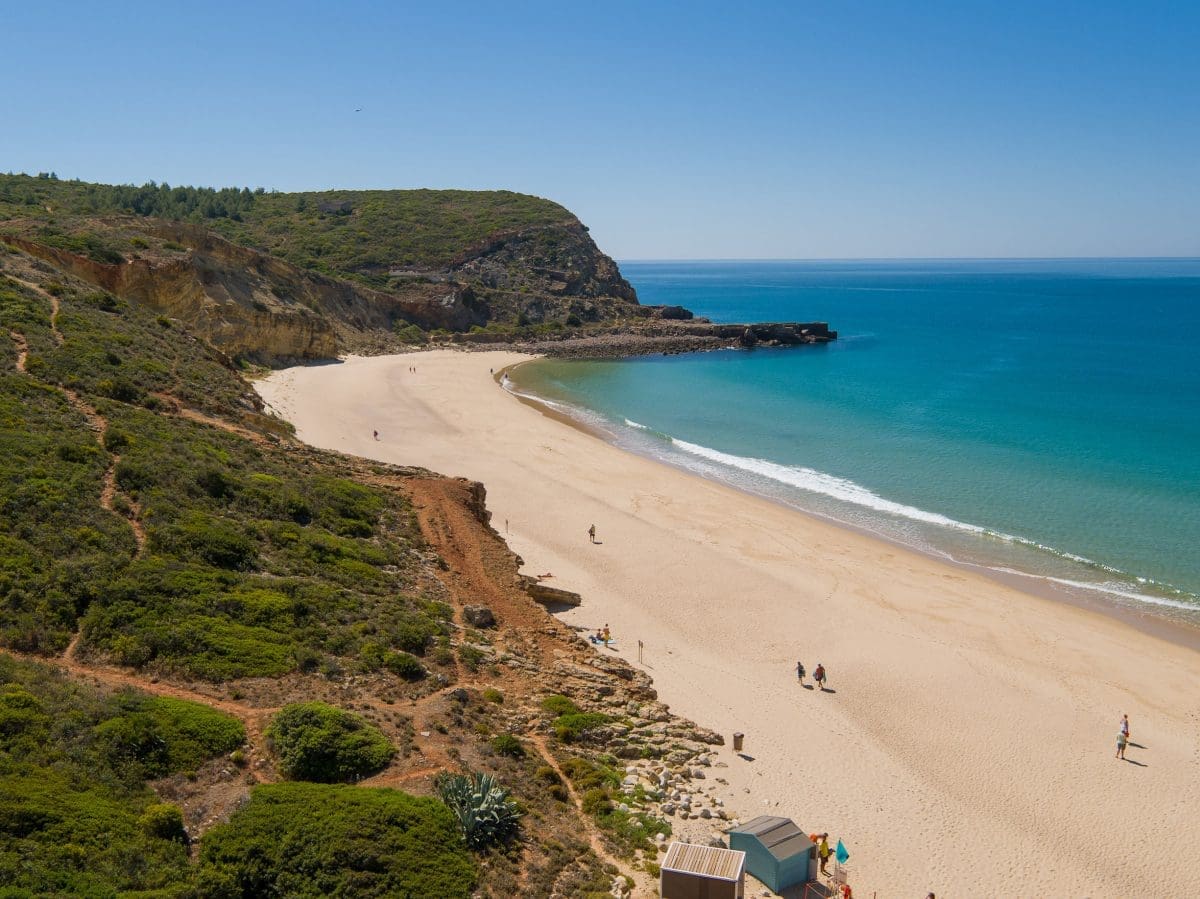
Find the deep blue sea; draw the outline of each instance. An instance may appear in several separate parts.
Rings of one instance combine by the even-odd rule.
[[[1005,260],[965,261],[623,263],[621,268],[645,304],[679,304],[715,321],[824,320],[840,332],[838,342],[813,348],[740,350],[611,361],[541,361],[517,369],[514,387],[564,405],[629,449],[958,561],[1045,578],[1067,592],[1080,592],[1141,610],[1196,620],[1200,609],[1200,260]]]

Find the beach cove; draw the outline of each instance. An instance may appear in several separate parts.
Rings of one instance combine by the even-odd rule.
[[[434,352],[279,371],[257,384],[265,399],[309,444],[484,482],[494,525],[533,574],[554,573],[548,584],[582,593],[584,604],[562,618],[588,630],[610,624],[622,656],[636,664],[638,640],[660,696],[677,713],[725,733],[726,806],[744,820],[762,813],[789,815],[806,831],[827,830],[849,847],[856,895],[1023,896],[1125,896],[1152,889],[1167,895],[1200,895],[1200,703],[1200,655],[1098,614],[1023,593],[984,577],[629,453],[545,415],[497,387],[492,372],[527,359],[519,354]],[[828,668],[830,693],[803,690],[795,680],[795,661]],[[1120,714],[1130,714],[1134,744],[1125,763],[1112,758]],[[728,735],[746,733],[745,758],[732,751]],[[590,544],[586,529],[595,523],[599,545]]]

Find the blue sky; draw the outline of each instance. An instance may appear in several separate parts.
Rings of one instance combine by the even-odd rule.
[[[905,3],[821,2],[713,4],[533,3],[64,3],[4,3],[0,63],[0,168],[101,181],[263,186],[278,189],[423,187],[506,188],[554,198],[581,216],[603,248],[619,258],[807,258],[920,256],[1200,255],[1200,6],[1184,3]]]

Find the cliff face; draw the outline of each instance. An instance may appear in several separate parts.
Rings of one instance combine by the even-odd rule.
[[[151,244],[118,263],[106,263],[26,237],[0,233],[0,239],[100,288],[184,322],[227,354],[265,362],[333,357],[367,333],[391,331],[398,322],[414,324],[423,329],[463,330],[486,321],[487,313],[466,285],[452,282],[417,281],[394,293],[373,290],[350,282],[306,272],[278,258],[231,243],[199,227],[149,220],[110,221],[111,225],[182,249],[173,252]]]
[[[424,331],[462,332],[493,322],[599,321],[619,316],[638,306],[636,295],[612,259],[600,252],[581,223],[574,221],[504,233],[466,250],[444,267],[389,268],[385,290],[303,269],[277,256],[233,243],[200,226],[147,218],[112,216],[75,222],[72,237],[102,235],[118,250],[106,255],[123,261],[104,261],[52,244],[37,221],[10,221],[0,239],[100,288],[180,320],[228,354],[267,363],[293,359],[331,358],[346,350],[381,344],[399,327],[412,324]]]
[[[225,353],[260,360],[331,357],[337,353],[337,336],[332,323],[302,302],[286,296],[286,285],[295,280],[287,265],[218,240],[197,240],[187,253],[174,257],[132,255],[120,264],[109,264],[23,237],[0,235],[0,239],[37,257],[67,273],[121,297],[177,319]],[[163,228],[169,239],[182,242],[191,237],[181,225]]]

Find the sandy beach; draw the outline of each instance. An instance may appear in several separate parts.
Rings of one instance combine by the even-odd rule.
[[[807,832],[824,830],[846,842],[855,897],[1069,896],[1073,897],[1200,896],[1200,654],[1091,611],[1048,600],[629,453],[543,414],[502,390],[489,372],[528,358],[514,354],[440,351],[283,370],[257,384],[272,409],[295,424],[300,438],[316,446],[483,481],[495,526],[534,574],[553,573],[549,584],[582,593],[585,602],[563,619],[591,630],[609,623],[623,656],[636,664],[638,640],[644,642],[644,666],[671,710],[725,734],[725,803],[744,820],[765,812],[790,816]],[[801,689],[794,674],[797,660],[829,669],[829,692]],[[1126,762],[1113,758],[1121,713],[1130,716],[1133,737]],[[744,757],[734,752],[727,738],[736,730],[746,733]],[[594,522],[599,543],[590,544],[587,531]]]

